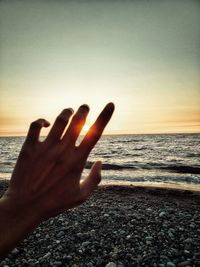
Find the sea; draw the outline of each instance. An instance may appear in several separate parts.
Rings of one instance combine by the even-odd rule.
[[[136,134],[134,135],[106,135],[102,136],[90,155],[83,173],[83,177],[87,175],[93,163],[98,160],[103,161],[102,184],[114,184],[143,185],[165,187],[170,187],[196,190],[200,191],[200,134]],[[24,141],[24,137],[0,137],[0,179],[10,179],[14,167],[21,147]]]

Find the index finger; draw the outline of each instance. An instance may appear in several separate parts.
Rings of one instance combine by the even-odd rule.
[[[84,138],[79,146],[80,153],[85,155],[87,157],[90,152],[97,142],[101,136],[103,132],[103,131],[110,119],[114,111],[114,104],[112,103],[108,103],[100,114],[97,119],[88,132]]]

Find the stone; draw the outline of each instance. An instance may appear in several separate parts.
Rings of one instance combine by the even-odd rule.
[[[184,253],[186,256],[190,255],[190,251],[189,251],[185,249],[184,252]]]
[[[58,232],[59,233],[55,236],[59,238],[65,235],[64,231],[62,231]]]
[[[188,238],[184,240],[184,243],[193,243],[193,242],[192,238]]]
[[[191,265],[191,261],[189,260],[185,261],[184,261],[180,263],[179,262],[177,266],[180,267],[190,267]]]
[[[122,236],[123,235],[126,233],[124,230],[120,230],[119,232]]]
[[[11,255],[15,255],[19,254],[19,250],[16,248],[14,248],[11,253],[13,254]]]
[[[43,259],[45,259],[51,256],[51,252],[47,252],[43,257]]]
[[[54,266],[62,266],[62,262],[60,261],[56,261],[55,263],[54,261]]]
[[[161,218],[165,218],[167,216],[166,212],[163,211],[159,213],[159,217]]]
[[[81,246],[84,247],[86,247],[92,243],[90,241],[86,241],[84,242],[83,242]]]
[[[107,263],[105,267],[117,267],[117,266],[114,262],[111,262]]]
[[[176,265],[172,262],[167,262],[166,266],[169,267],[176,267]]]

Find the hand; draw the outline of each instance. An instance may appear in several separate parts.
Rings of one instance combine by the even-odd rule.
[[[7,213],[13,213],[11,217],[14,217],[22,232],[20,236],[29,231],[43,220],[67,210],[85,201],[101,180],[101,162],[97,162],[93,165],[89,176],[80,182],[82,172],[84,168],[88,155],[99,139],[114,110],[114,105],[110,102],[103,110],[80,144],[76,146],[77,139],[85,122],[89,109],[88,105],[82,105],[73,117],[69,125],[69,120],[73,113],[73,109],[64,109],[55,121],[46,139],[42,142],[39,141],[39,135],[42,127],[48,127],[49,123],[43,119],[39,119],[31,124],[27,137],[21,151],[11,179],[9,188],[1,200],[2,205],[0,209],[7,211]],[[18,217],[20,217],[20,222],[18,222]]]

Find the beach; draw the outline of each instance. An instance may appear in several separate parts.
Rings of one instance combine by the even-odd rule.
[[[110,185],[102,185],[96,190],[89,200],[78,207],[48,220],[44,222],[26,239],[16,248],[7,257],[0,265],[1,266],[66,266],[76,267],[87,266],[125,267],[134,266],[172,267],[177,266],[184,267],[200,267],[200,193],[196,191],[136,186],[120,185]],[[1,181],[0,186],[1,193],[6,189],[8,181]]]

